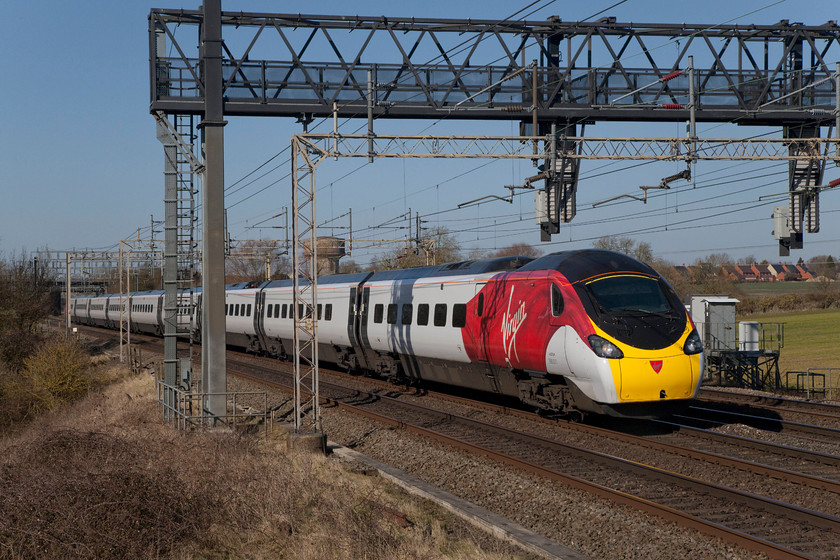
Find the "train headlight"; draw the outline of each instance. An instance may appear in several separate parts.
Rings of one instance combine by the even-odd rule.
[[[588,341],[592,349],[596,355],[603,358],[616,359],[623,357],[623,353],[616,345],[597,335],[589,335]]]
[[[703,350],[703,346],[702,341],[695,329],[688,336],[684,345],[684,350],[685,354],[689,355],[701,353]]]

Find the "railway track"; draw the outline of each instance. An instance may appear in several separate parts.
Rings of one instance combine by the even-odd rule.
[[[545,438],[375,393],[322,381],[321,394],[327,401],[369,417],[502,462],[551,480],[558,481],[725,539],[751,549],[763,552],[774,558],[840,558],[840,518],[743,491]],[[230,364],[255,381],[290,388],[290,384],[271,379],[277,372],[265,367],[233,360]]]
[[[685,413],[672,416],[682,424],[690,426],[707,428],[720,426],[733,423],[743,424],[754,428],[771,432],[784,433],[823,442],[830,443],[840,441],[840,429],[836,428],[798,422],[743,412],[737,412],[701,406],[691,406]]]
[[[700,391],[699,397],[697,401],[703,408],[725,412],[742,413],[747,415],[800,423],[819,425],[830,428],[840,428],[840,405],[829,403],[748,394],[731,391],[705,389]]]
[[[564,483],[725,539],[776,558],[840,558],[840,518],[732,488],[589,449],[526,433],[391,398],[378,393],[361,391],[321,381],[321,393],[342,408],[352,407],[356,412],[495,459],[548,479]],[[592,426],[568,425],[566,429],[581,431],[600,437],[685,457],[693,462],[706,461],[745,471],[838,495],[840,457],[817,454],[806,460],[800,450],[792,448],[782,451],[776,446],[756,441],[744,446],[744,439],[682,427],[673,435],[678,441],[697,440],[714,449],[698,449],[666,441],[667,437],[641,437]],[[279,362],[231,354],[228,367],[249,371],[266,384],[265,377],[277,377]],[[732,458],[742,446],[753,449],[752,455]],[[535,415],[507,409],[508,414],[536,419]],[[767,455],[779,457],[777,465],[768,465]],[[808,469],[787,467],[795,463],[813,465]],[[495,405],[477,405],[491,410]]]

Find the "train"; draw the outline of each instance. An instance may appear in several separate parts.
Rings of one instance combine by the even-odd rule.
[[[350,372],[384,377],[400,383],[425,381],[509,396],[541,411],[578,418],[591,413],[619,417],[657,417],[670,415],[689,404],[701,386],[705,364],[702,342],[682,301],[663,277],[648,265],[621,253],[596,249],[555,252],[535,259],[514,256],[480,259],[406,269],[318,276],[316,295],[317,332],[319,359]],[[229,346],[287,360],[294,350],[294,296],[292,279],[226,285],[226,340]],[[163,331],[163,290],[131,293],[126,301],[131,331],[161,335]],[[70,312],[74,322],[119,329],[119,294],[72,297]],[[201,289],[178,295],[177,321],[181,329],[193,328],[198,339],[201,328]],[[300,306],[299,317],[307,314],[307,306]]]

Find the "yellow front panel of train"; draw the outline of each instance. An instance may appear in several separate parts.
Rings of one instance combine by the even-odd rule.
[[[618,387],[619,401],[624,402],[649,401],[692,398],[699,374],[699,359],[698,355],[690,356],[682,354],[666,357],[658,356],[636,357],[625,357],[616,361],[620,371],[620,383]]]

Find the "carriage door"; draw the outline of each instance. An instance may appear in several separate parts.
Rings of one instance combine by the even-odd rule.
[[[359,363],[359,367],[368,368],[369,362],[366,349],[369,347],[369,340],[367,334],[368,312],[370,293],[370,288],[362,285],[360,288],[351,288],[351,303],[352,307],[349,321],[352,322],[352,331],[350,339]]]
[[[496,373],[496,368],[489,363],[488,354],[489,337],[491,332],[490,323],[492,319],[490,298],[489,291],[485,289],[487,282],[482,282],[475,285],[475,320],[474,324],[476,327],[473,335],[475,338],[475,347],[478,353],[477,359],[479,367],[483,367],[483,372],[486,378],[487,386],[486,390],[494,392],[501,392],[502,388],[499,383]]]
[[[253,319],[254,330],[261,350],[265,350],[268,348],[265,331],[265,318],[264,309],[265,307],[266,293],[261,290],[256,293],[254,308],[255,308]]]
[[[488,360],[488,355],[487,348],[489,332],[489,323],[490,319],[488,311],[487,291],[482,292],[487,282],[475,283],[475,293],[476,303],[475,310],[476,320],[474,324],[477,325],[477,329],[473,335],[476,339],[476,347],[478,351],[478,360],[486,363]]]

